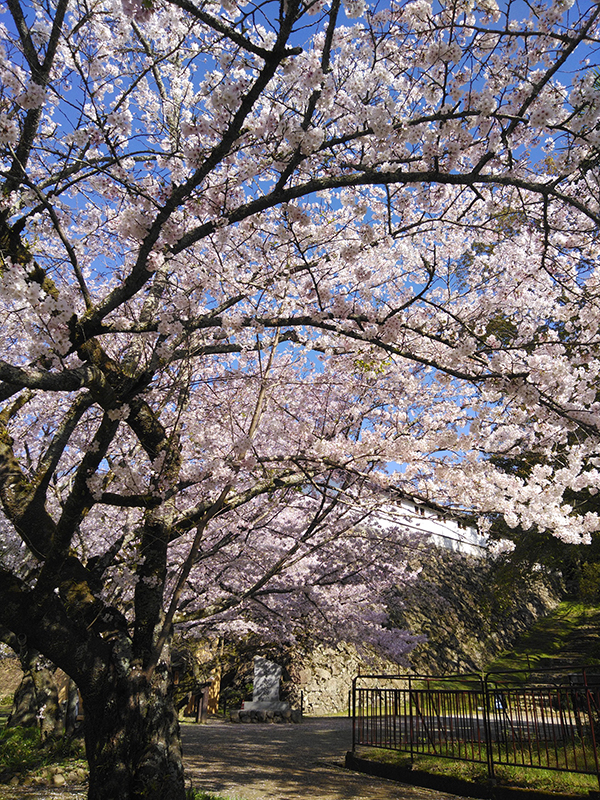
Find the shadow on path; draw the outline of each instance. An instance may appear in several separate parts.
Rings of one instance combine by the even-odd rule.
[[[236,724],[213,721],[206,725],[182,724],[182,734],[186,775],[191,778],[194,788],[223,795],[232,800],[347,800],[430,800],[451,796],[352,772],[343,768],[344,755],[351,747],[351,721],[345,718],[306,718],[302,724]]]

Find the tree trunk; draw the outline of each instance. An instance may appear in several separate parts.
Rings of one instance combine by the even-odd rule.
[[[150,681],[132,668],[125,673],[113,671],[91,691],[82,687],[85,741],[90,772],[88,800],[181,800],[185,800],[182,754],[178,721],[174,706],[168,669],[158,666]]]
[[[43,738],[50,736],[60,736],[63,731],[63,720],[58,698],[58,693],[55,679],[52,672],[45,663],[39,663],[40,655],[36,650],[26,647],[20,655],[21,666],[23,670],[23,677],[14,695],[12,710],[7,722],[7,727],[39,727]]]
[[[73,680],[69,679],[67,690],[67,696],[65,712],[65,736],[72,736],[76,734],[78,730],[79,696],[79,692],[78,688]]]

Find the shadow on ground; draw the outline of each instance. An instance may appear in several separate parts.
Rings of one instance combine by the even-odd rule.
[[[351,721],[344,718],[308,718],[301,724],[234,724],[223,722],[212,722],[206,725],[182,725],[182,733],[186,773],[195,788],[218,793],[234,800],[429,800],[442,797],[439,793],[349,771],[343,768],[345,754],[351,747]]]

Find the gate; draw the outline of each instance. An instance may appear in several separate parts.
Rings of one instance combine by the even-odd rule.
[[[448,677],[371,675],[355,677],[352,690],[353,752],[358,747],[374,747],[406,752],[412,759],[419,754],[487,764],[489,778],[494,779],[495,765],[502,765],[596,774],[600,783],[597,740],[600,735],[600,672],[587,668],[570,668],[561,670],[490,672],[480,676],[470,675]]]

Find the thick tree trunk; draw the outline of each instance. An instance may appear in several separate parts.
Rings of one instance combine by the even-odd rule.
[[[113,673],[91,692],[82,687],[85,740],[90,771],[88,800],[181,800],[185,798],[182,755],[178,721],[174,707],[168,671],[159,667],[154,673],[151,682],[133,669],[124,674]]]

